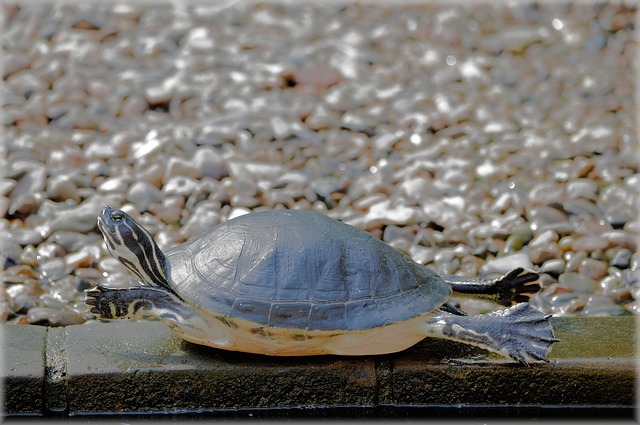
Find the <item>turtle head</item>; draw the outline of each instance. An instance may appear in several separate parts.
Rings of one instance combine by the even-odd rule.
[[[148,230],[139,224],[123,211],[106,205],[98,217],[98,226],[103,235],[107,248],[112,255],[144,283],[170,289],[165,272],[165,257]]]

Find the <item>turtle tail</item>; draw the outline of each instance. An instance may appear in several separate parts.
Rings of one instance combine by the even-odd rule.
[[[545,356],[550,352],[553,343],[559,341],[555,336],[549,320],[552,315],[545,315],[527,303],[520,303],[510,308],[476,316],[462,316],[445,312],[441,312],[431,317],[426,324],[426,330],[429,335],[471,344],[510,358],[523,365],[527,365],[531,361],[550,362]]]

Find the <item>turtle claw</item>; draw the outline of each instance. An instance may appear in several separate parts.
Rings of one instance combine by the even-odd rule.
[[[536,361],[545,363],[549,363],[551,361],[543,355],[529,350],[520,349],[509,352],[509,356],[523,366],[529,366],[530,364],[527,359],[535,360]]]
[[[95,288],[85,291],[85,303],[93,308],[89,309],[91,313],[95,314],[97,319],[112,319],[122,317],[127,310],[127,302],[120,294],[118,289],[107,288],[107,287],[98,284]]]
[[[532,295],[540,291],[541,287],[538,281],[539,275],[532,271],[519,267],[508,273],[496,281],[496,289],[500,297],[500,304],[508,306],[514,303],[528,302],[530,298],[527,294]]]

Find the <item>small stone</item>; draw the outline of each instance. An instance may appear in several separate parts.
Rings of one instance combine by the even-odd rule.
[[[572,289],[574,292],[582,294],[589,294],[595,292],[598,288],[598,283],[592,279],[588,277],[575,272],[567,272],[559,275],[559,283],[562,285]]]
[[[529,209],[526,214],[527,218],[530,222],[536,222],[541,224],[545,224],[562,223],[568,221],[567,217],[564,213],[557,209],[546,206],[539,206],[537,207],[533,207]]]
[[[16,185],[11,192],[11,197],[16,197],[25,194],[32,194],[43,191],[46,183],[47,170],[41,163],[34,163],[28,171],[23,176],[19,178]]]
[[[590,200],[595,200],[598,187],[596,182],[592,180],[586,179],[575,179],[567,183],[567,193],[569,197],[574,199],[579,198],[584,198]]]
[[[74,252],[90,248],[92,244],[99,243],[102,241],[102,235],[97,233],[92,233],[84,234],[79,232],[69,231],[57,231],[46,240],[50,244],[55,244],[61,247],[65,252],[61,253],[61,255],[70,252]]]
[[[43,236],[36,230],[32,228],[14,228],[7,232],[11,239],[21,245],[37,245],[43,241]]]
[[[71,200],[77,203],[81,199],[78,193],[78,188],[72,179],[67,175],[60,175],[51,178],[47,184],[47,192],[49,199],[59,202],[67,200]]]
[[[311,129],[317,131],[323,130],[329,128],[334,125],[339,119],[335,112],[329,109],[322,105],[319,105],[311,111],[311,112],[306,118],[304,122]]]
[[[577,296],[574,294],[562,294],[553,297],[551,301],[551,306],[550,310],[555,317],[575,316],[576,312],[580,310],[584,307],[586,301],[583,296]]]
[[[550,305],[553,306],[560,306],[569,302],[577,298],[579,296],[572,292],[561,292],[557,294],[552,296],[550,300]]]
[[[599,237],[607,242],[609,247],[617,247],[626,248],[630,250],[635,252],[637,249],[637,235],[633,235],[625,231],[621,230],[612,230],[610,231],[606,231],[599,235]]]
[[[558,234],[552,230],[546,230],[541,233],[537,235],[533,238],[529,244],[530,247],[535,247],[547,245],[550,243],[558,242],[559,238]]]
[[[575,237],[571,236],[564,236],[558,241],[558,245],[561,251],[564,252],[571,251],[572,249],[573,242],[575,241]]]
[[[187,239],[200,235],[206,231],[210,230],[221,222],[220,214],[216,211],[210,210],[205,210],[201,208],[197,208],[183,227],[182,225],[179,233]]]
[[[209,147],[201,147],[195,152],[194,159],[195,166],[199,169],[200,175],[203,179],[207,177],[219,180],[229,175],[229,171],[226,165],[226,163],[223,157],[213,149]]]
[[[530,250],[531,260],[533,264],[540,265],[549,260],[561,258],[562,257],[562,253],[557,244],[553,242],[542,244],[536,244],[535,246],[531,246]]]
[[[600,279],[607,275],[607,264],[601,261],[596,260],[591,258],[584,258],[578,266],[578,273],[590,278],[596,280]]]
[[[38,246],[36,250],[37,251],[38,259],[43,262],[56,258],[64,256],[66,254],[64,249],[56,243],[52,243],[48,242],[47,243],[43,243]]]
[[[516,268],[521,267],[528,269],[533,269],[533,264],[526,253],[517,253],[513,254],[489,259],[480,269],[481,274],[491,274],[495,273],[504,274]]]
[[[288,122],[283,118],[279,116],[272,116],[269,121],[271,131],[273,138],[277,140],[284,139],[292,135],[292,130],[289,122]]]
[[[148,86],[144,91],[144,96],[149,105],[158,105],[169,102],[173,95],[172,91],[168,88],[161,84]]]
[[[22,251],[20,258],[20,264],[27,265],[31,267],[35,267],[39,264],[37,251],[33,245],[27,245]]]
[[[98,186],[98,191],[106,193],[122,193],[126,191],[129,186],[131,179],[127,176],[115,176],[109,178],[103,182]]]
[[[53,308],[58,309],[62,309],[65,307],[65,303],[51,295],[47,293],[45,293],[40,296],[38,300],[38,304],[43,307]]]
[[[601,280],[599,284],[603,295],[611,295],[616,291],[622,288],[622,286],[620,283],[620,278],[616,276],[610,275],[605,277]]]
[[[129,187],[127,194],[128,201],[134,204],[139,212],[143,212],[146,211],[151,203],[160,202],[163,197],[161,191],[155,186],[145,181],[138,181]]]
[[[78,278],[82,280],[88,280],[95,281],[101,279],[103,276],[101,272],[95,268],[85,268],[79,267],[74,269],[74,275]]]
[[[33,60],[33,54],[26,54],[23,52],[12,52],[9,50],[3,53],[3,58],[2,77],[4,81],[14,74],[20,72],[20,71],[29,69]]]
[[[589,296],[582,312],[583,315],[593,317],[602,317],[617,316],[625,314],[625,309],[621,306],[615,303],[608,297],[597,295]]]
[[[168,161],[164,177],[165,186],[172,178],[181,177],[187,177],[198,180],[201,176],[201,172],[198,166],[194,166],[193,162],[182,158],[176,157],[171,157]]]
[[[640,275],[635,271],[630,269],[626,269],[619,272],[620,280],[622,286],[633,288],[640,288]],[[613,269],[608,269],[611,274],[618,272],[617,270]]]
[[[457,255],[454,249],[449,248],[445,248],[437,251],[434,258],[434,263],[441,265],[443,264],[450,263],[456,259]]]
[[[96,263],[100,255],[99,248],[96,246],[89,246],[84,249],[80,251],[67,255],[64,259],[65,264],[70,268],[74,270],[78,268],[85,268],[90,266]]]
[[[624,305],[624,308],[631,313],[636,316],[640,316],[640,301],[634,301]]]
[[[530,228],[527,226],[511,234],[507,239],[504,246],[503,251],[504,254],[511,254],[520,251],[524,245],[533,243],[532,238],[533,238],[533,234]]]
[[[4,196],[9,194],[17,184],[18,183],[14,180],[10,179],[0,179],[0,195]]]
[[[63,303],[64,307],[68,309],[68,303],[75,301],[78,294],[77,289],[77,278],[71,275],[67,275],[57,280],[50,286],[48,294],[44,294],[40,297],[42,303],[42,298],[47,295],[57,301]]]
[[[16,196],[13,200],[9,205],[8,212],[12,215],[19,214],[23,216],[28,216],[36,213],[40,205],[40,202],[42,198],[39,193],[27,193]]]
[[[574,240],[572,244],[572,249],[575,251],[579,251],[592,252],[596,250],[600,250],[605,248],[608,246],[608,242],[604,239],[600,237],[594,236],[583,236]]]
[[[4,196],[0,196],[0,217],[3,217],[7,215],[10,207],[11,201],[10,199]]]
[[[136,180],[148,183],[158,188],[162,187],[163,182],[164,168],[157,163],[153,163],[143,170],[142,172],[138,173]]]
[[[40,271],[42,279],[49,281],[55,281],[70,273],[71,269],[66,265],[63,259],[59,258],[55,258],[40,265]]]
[[[189,195],[195,191],[198,186],[198,182],[191,178],[183,176],[177,176],[172,178],[162,187],[162,191],[166,196],[177,195]]]
[[[570,216],[584,218],[582,217],[590,218],[594,221],[599,221],[603,218],[602,211],[592,202],[585,199],[570,199],[562,203],[562,205],[565,210]]]
[[[620,269],[626,269],[630,267],[631,260],[633,253],[629,249],[623,248],[621,249],[616,249],[611,257],[612,257],[609,263],[610,266],[616,267]]]
[[[17,264],[20,259],[22,252],[22,248],[20,244],[14,240],[14,238],[5,234],[0,234],[0,270],[3,270],[8,263]]]
[[[161,220],[166,223],[177,223],[180,221],[185,201],[182,196],[170,196],[165,198],[162,204],[150,204],[149,209],[150,212]]]
[[[398,239],[402,239],[410,242],[414,239],[414,234],[406,227],[401,227],[393,225],[390,225],[385,227],[383,234],[383,241],[388,242]]]
[[[66,309],[62,310],[46,307],[34,307],[27,312],[27,320],[32,324],[36,324],[45,323],[51,326],[65,326],[81,324],[85,322],[85,319],[78,313]]]
[[[233,190],[230,201],[234,207],[249,208],[253,208],[258,206],[262,203],[258,198],[257,187],[253,182],[247,179],[238,179],[233,185]]]
[[[597,204],[600,209],[604,211],[605,219],[615,227],[621,227],[626,223],[634,219],[637,215],[635,208],[635,196],[623,186],[619,185],[609,185],[601,191]]]
[[[149,108],[149,104],[141,94],[133,93],[123,100],[120,110],[120,116],[131,117],[138,117],[144,114]]]
[[[570,271],[574,272],[577,271],[579,265],[583,259],[587,258],[587,253],[583,251],[573,252],[570,251],[565,253],[563,257],[566,262],[566,271]]]
[[[420,264],[427,264],[433,262],[436,254],[438,249],[426,247],[418,245],[414,245],[409,248],[409,253],[413,260]]]
[[[8,298],[8,305],[13,313],[20,313],[25,312],[32,308],[36,305],[36,301],[38,297],[42,292],[41,287],[35,281],[31,280],[23,284],[15,284],[10,286],[5,290]]]
[[[387,199],[383,201],[373,204],[369,209],[364,218],[365,228],[376,227],[382,224],[389,224],[404,225],[411,224],[415,221],[417,214],[414,208],[400,204],[393,205],[390,200]]]
[[[554,276],[558,276],[564,272],[565,267],[565,263],[563,259],[558,258],[554,259],[550,259],[544,262],[540,268],[539,273],[546,273],[550,274]]]
[[[337,69],[329,65],[321,64],[317,64],[298,68],[290,72],[283,75],[286,84],[290,86],[294,86],[299,84],[304,85],[310,85],[320,87],[329,87],[338,83],[342,80],[342,75]]]
[[[110,140],[97,139],[87,145],[84,152],[87,159],[99,159],[108,160],[114,158],[125,158],[130,140],[126,135],[119,133],[112,136]]]

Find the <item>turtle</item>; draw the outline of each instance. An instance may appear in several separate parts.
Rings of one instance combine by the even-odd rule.
[[[347,356],[387,354],[404,350],[429,337],[439,337],[477,346],[522,364],[549,362],[546,357],[556,339],[549,318],[525,300],[540,289],[537,273],[520,267],[496,279],[440,275],[367,232],[320,213],[288,209],[253,212],[230,219],[163,253],[149,231],[122,210],[105,206],[97,219],[109,252],[140,281],[139,287],[111,288],[100,284],[86,292],[85,301],[97,319],[157,317],[183,340],[220,349],[275,356],[339,355]],[[486,314],[468,315],[449,301],[453,295],[486,298],[506,307]]]

